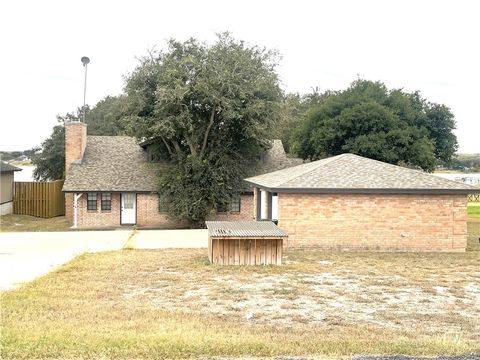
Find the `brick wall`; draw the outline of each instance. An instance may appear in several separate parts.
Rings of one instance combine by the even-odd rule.
[[[101,193],[97,193],[97,210],[87,210],[87,193],[83,193],[83,194],[78,201],[77,205],[78,221],[78,227],[88,227],[115,226],[120,226],[120,193],[111,193],[111,210],[101,210]]]
[[[91,211],[87,210],[87,195],[85,192],[78,201],[78,227],[100,227],[104,226],[113,227],[120,226],[120,193],[112,193],[111,198],[112,202],[110,211],[101,210],[100,193],[97,193],[97,211]],[[153,193],[137,193],[137,225],[141,227],[176,228],[184,228],[189,226],[186,222],[179,222],[168,218],[167,214],[158,211],[158,195]],[[242,195],[241,198],[240,212],[213,213],[208,220],[252,220],[254,210],[253,195]],[[66,219],[73,225],[73,193],[66,193]]]
[[[348,250],[423,251],[465,251],[467,235],[467,202],[466,195],[446,195],[344,194],[292,194],[280,193],[279,198],[279,227],[288,233],[289,237],[285,244],[289,247],[312,247],[343,250]]]
[[[158,194],[137,194],[137,225],[139,226],[167,228],[184,228],[188,226],[188,224],[169,219],[166,213],[159,212],[158,207]]]
[[[87,131],[87,125],[83,123],[79,122],[70,122],[65,124],[65,167],[67,176],[72,161],[77,160],[81,160],[83,156],[86,145]]]

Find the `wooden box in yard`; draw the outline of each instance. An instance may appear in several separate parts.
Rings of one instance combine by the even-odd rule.
[[[209,234],[209,261],[215,264],[226,265],[281,265],[282,261],[283,245],[283,241],[287,236],[284,232],[273,223],[269,221],[206,221]]]

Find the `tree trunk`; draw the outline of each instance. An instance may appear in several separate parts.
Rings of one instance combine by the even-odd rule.
[[[189,136],[185,136],[185,138],[190,149],[191,154],[192,156],[196,156],[197,155],[197,151],[193,142],[192,138]]]
[[[200,153],[200,159],[202,159],[204,155],[207,144],[209,134],[210,130],[214,123],[215,114],[216,108],[216,106],[214,105],[211,113],[209,123],[204,134],[204,137],[202,147]]]

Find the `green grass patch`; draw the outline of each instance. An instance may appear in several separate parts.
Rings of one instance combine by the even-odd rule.
[[[474,202],[476,203],[471,202],[469,203],[468,204],[467,210],[468,212],[468,216],[472,218],[480,219],[480,203]]]

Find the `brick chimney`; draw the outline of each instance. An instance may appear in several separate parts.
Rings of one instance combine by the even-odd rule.
[[[84,123],[76,121],[65,123],[65,169],[66,175],[71,167],[72,162],[82,162],[83,156],[85,150],[87,137],[87,125]]]

